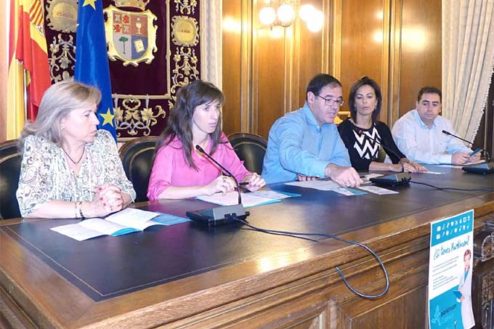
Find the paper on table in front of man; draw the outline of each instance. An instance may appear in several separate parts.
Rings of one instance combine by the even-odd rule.
[[[343,187],[331,180],[311,180],[307,181],[303,181],[289,182],[284,184],[286,185],[295,186],[299,187],[317,189],[323,191],[331,191],[347,196],[353,196],[366,194],[367,192],[362,191],[357,189]]]
[[[249,194],[254,196],[267,198],[274,199],[283,199],[293,197],[300,197],[301,195],[297,193],[293,193],[284,191],[282,192],[271,190],[260,190],[252,192]]]
[[[285,183],[285,185],[295,186],[300,187],[307,188],[311,188],[324,191],[331,191],[341,187],[337,183],[331,180],[310,180],[308,181],[298,181]]]
[[[379,195],[395,194],[399,194],[399,192],[397,191],[391,190],[376,186],[372,185],[367,185],[369,186],[360,186],[359,189]]]

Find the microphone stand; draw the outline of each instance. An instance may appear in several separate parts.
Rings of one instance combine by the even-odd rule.
[[[242,204],[241,192],[240,185],[238,181],[234,175],[228,170],[218,162],[210,155],[200,146],[196,145],[195,149],[201,153],[201,154],[205,156],[222,170],[222,174],[225,176],[232,178],[234,180],[236,187],[237,192],[238,190],[238,204]]]
[[[462,170],[469,173],[485,175],[494,173],[494,165],[488,161],[490,161],[490,156],[487,150],[481,148],[479,149],[484,151],[486,163],[473,164],[469,165],[468,164],[462,167]],[[453,137],[463,141],[473,146],[472,142],[455,135],[445,130],[442,130],[442,133]],[[477,152],[475,150],[472,154]]]
[[[445,130],[442,130],[442,133],[456,138],[467,143],[471,145],[473,145],[473,142],[467,140],[460,137],[449,132]]]
[[[208,208],[195,211],[187,211],[186,214],[189,218],[200,223],[206,224],[209,226],[215,226],[230,223],[239,222],[239,220],[244,221],[249,214],[250,213],[243,208],[239,182],[232,173],[218,162],[200,146],[196,144],[195,149],[221,169],[223,175],[230,177],[234,180],[238,194],[238,204],[229,206],[221,206]]]

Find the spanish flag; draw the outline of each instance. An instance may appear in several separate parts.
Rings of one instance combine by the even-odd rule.
[[[7,139],[18,138],[23,127],[26,119],[34,120],[44,92],[51,84],[47,52],[47,47],[44,32],[43,0],[11,0],[10,15],[9,58],[8,97],[7,126]]]

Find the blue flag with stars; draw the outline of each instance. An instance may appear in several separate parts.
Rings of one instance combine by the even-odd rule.
[[[112,92],[109,67],[106,44],[102,0],[78,0],[78,25],[76,35],[76,51],[75,80],[93,86],[98,87],[102,94],[102,98],[97,110],[97,116],[100,122],[97,128],[108,130],[116,140],[116,130],[112,100]]]

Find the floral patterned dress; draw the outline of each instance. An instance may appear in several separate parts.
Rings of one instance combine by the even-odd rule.
[[[85,145],[85,151],[79,172],[75,173],[70,169],[61,147],[41,137],[31,135],[25,139],[23,156],[18,189],[16,194],[22,216],[28,215],[39,205],[52,200],[73,201],[92,201],[96,187],[105,184],[115,185],[134,199],[135,193],[131,182],[127,179],[112,136],[106,130],[98,130],[94,143]]]

